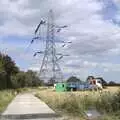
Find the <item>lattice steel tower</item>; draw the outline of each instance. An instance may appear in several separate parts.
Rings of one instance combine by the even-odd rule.
[[[62,82],[63,80],[63,75],[61,69],[59,65],[59,60],[64,57],[62,56],[66,56],[68,55],[64,55],[60,53],[57,53],[56,50],[56,41],[55,34],[56,32],[60,32],[62,28],[68,27],[66,26],[56,26],[54,22],[54,15],[52,10],[50,10],[48,15],[48,19],[47,21],[41,20],[39,25],[37,27],[35,31],[35,34],[39,33],[39,29],[41,25],[43,25],[47,26],[46,44],[45,50],[43,51],[39,51],[34,54],[35,57],[37,53],[44,54],[43,61],[42,59],[42,64],[40,68],[39,76],[41,80],[42,80],[46,83],[48,83],[48,82],[52,84],[56,82]],[[40,39],[40,34],[39,34],[34,38],[33,38],[32,42],[36,39]],[[61,41],[61,42],[64,43],[64,47],[65,46],[65,42],[63,41]]]
[[[56,80],[56,82],[58,81],[62,81],[63,77],[60,67],[58,63],[56,53],[55,38],[55,30],[54,17],[53,12],[54,11],[50,10],[48,18],[47,27],[47,34],[46,43],[46,47],[43,60],[42,63],[40,71],[40,77],[44,79],[46,81],[52,80],[50,82],[54,83]]]

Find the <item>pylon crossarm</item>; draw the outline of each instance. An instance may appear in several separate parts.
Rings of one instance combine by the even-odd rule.
[[[42,51],[37,51],[39,52],[35,52],[33,56],[35,57],[37,54],[44,54],[44,52]]]
[[[46,21],[43,20],[42,19],[38,25],[35,30],[35,35],[37,33],[41,25],[45,25]]]

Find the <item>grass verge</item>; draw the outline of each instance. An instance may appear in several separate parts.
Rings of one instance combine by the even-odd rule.
[[[0,113],[2,113],[5,109],[15,96],[14,91],[12,90],[3,90],[5,91],[0,91]]]

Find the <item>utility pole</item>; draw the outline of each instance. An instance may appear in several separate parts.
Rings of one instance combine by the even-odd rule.
[[[32,43],[35,41],[33,40],[40,39],[40,34],[38,34],[38,36],[37,33],[39,33],[40,26],[43,25],[47,27],[46,43],[45,50],[43,51],[39,51],[34,54],[35,57],[38,54],[43,54],[44,56],[42,62],[42,64],[40,68],[39,75],[40,79],[44,81],[44,83],[48,83],[53,84],[57,82],[62,82],[63,80],[63,75],[61,69],[59,65],[59,60],[63,58],[63,56],[67,56],[69,55],[64,55],[61,53],[57,53],[56,50],[56,41],[55,34],[61,31],[62,28],[66,28],[68,26],[56,26],[56,24],[54,22],[54,14],[52,10],[50,10],[48,16],[47,21],[41,20],[39,25],[37,27],[35,31],[36,38],[35,36],[31,42]],[[64,47],[66,42],[62,41],[60,42],[65,44],[64,45]],[[70,43],[69,41],[68,43]]]

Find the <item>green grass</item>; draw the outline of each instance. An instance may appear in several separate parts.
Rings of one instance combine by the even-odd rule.
[[[4,111],[5,109],[15,96],[14,91],[12,90],[7,90],[3,91],[0,91],[0,113]]]
[[[61,92],[57,93],[52,91],[46,90],[45,90],[37,93],[36,96],[44,101],[53,109],[58,112],[58,111],[62,111],[62,113],[65,113],[73,115],[73,116],[76,115],[80,117],[81,116],[84,120],[84,111],[89,109],[94,108],[101,112],[103,115],[103,117],[99,120],[120,120],[120,93],[119,91],[115,93],[109,92],[101,92],[103,93],[95,92],[86,91],[84,92]]]

